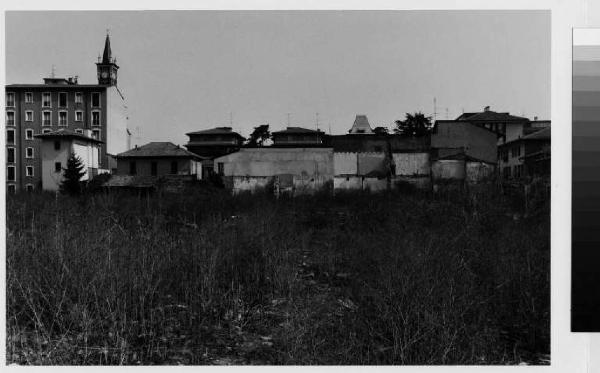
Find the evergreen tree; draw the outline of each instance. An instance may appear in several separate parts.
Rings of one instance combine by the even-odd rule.
[[[247,142],[247,145],[252,146],[263,146],[265,141],[271,138],[271,134],[269,130],[269,124],[264,124],[266,125],[261,125],[257,127],[254,127],[254,131],[251,133]]]
[[[61,183],[60,188],[61,193],[76,195],[81,193],[81,186],[80,182],[81,178],[85,175],[86,171],[84,169],[83,161],[77,156],[73,153],[71,153],[68,159],[66,168],[63,168],[63,179]]]

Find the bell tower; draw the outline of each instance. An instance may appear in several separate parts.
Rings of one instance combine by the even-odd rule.
[[[110,44],[110,38],[108,32],[107,32],[104,49],[103,53],[102,58],[98,57],[97,68],[98,84],[102,85],[117,86],[117,72],[119,67],[116,63],[116,58],[113,58],[112,56]]]

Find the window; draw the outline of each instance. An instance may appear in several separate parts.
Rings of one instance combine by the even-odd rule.
[[[219,175],[224,175],[224,163],[222,162],[218,162],[217,165],[217,171]]]
[[[8,166],[7,169],[7,181],[16,181],[15,168],[16,170],[15,166]]]
[[[75,132],[79,134],[83,134],[83,129],[78,128],[74,130],[76,131]]]
[[[99,140],[101,140],[100,135],[100,130],[95,129],[93,130],[92,131],[92,138]]]
[[[65,92],[61,92],[59,93],[58,102],[58,106],[61,107],[67,107],[67,93]]]
[[[10,145],[14,145],[15,143],[15,130],[13,129],[8,129],[7,132],[6,142]]]
[[[9,184],[7,187],[7,191],[12,194],[15,194],[16,192],[16,186],[13,184]]]
[[[34,158],[34,148],[32,147],[27,147],[26,150],[26,158],[30,159]]]
[[[58,125],[61,126],[67,126],[67,112],[65,111],[60,111],[59,114],[59,118]]]
[[[51,112],[49,111],[45,111],[43,112],[42,113],[42,125],[45,126],[51,126]]]
[[[25,112],[25,121],[31,122],[32,120],[33,122],[33,111],[29,111],[31,110]]]
[[[33,129],[26,129],[25,132],[25,139],[28,140],[33,140],[33,136],[34,132]]]
[[[31,92],[26,92],[25,95],[25,103],[33,103],[33,93]]]
[[[42,107],[51,107],[51,95],[49,92],[46,92],[42,93]]]
[[[100,93],[98,92],[94,92],[93,94],[92,92],[91,101],[92,101],[91,106],[94,107],[100,107]]]
[[[15,105],[15,93],[13,92],[7,92],[6,95],[6,107],[14,107]]]
[[[15,163],[15,148],[7,148],[7,163]]]
[[[171,164],[171,174],[177,174],[178,172],[178,162],[176,161],[172,161]]]
[[[55,173],[60,173],[62,170],[62,166],[61,162],[55,162]]]
[[[26,184],[26,191],[29,192],[33,192],[34,187],[33,184]]]
[[[156,176],[157,174],[157,162],[151,162],[151,174],[152,176]]]
[[[83,119],[83,112],[81,111],[76,111],[75,114],[75,121],[81,122]]]
[[[60,150],[61,146],[61,144],[60,140],[55,140],[54,143],[54,149],[56,150]]]
[[[134,161],[130,161],[130,170],[129,174],[132,175],[136,175],[137,172],[136,167],[136,162]]]
[[[51,132],[51,129],[42,129],[42,134],[43,134]]]
[[[80,92],[76,92],[75,95],[75,104],[82,104],[82,93]]]
[[[6,125],[9,126],[14,126],[15,124],[15,112],[13,111],[7,111],[6,114]]]
[[[33,177],[34,175],[34,167],[32,166],[26,166],[26,176],[29,177]]]
[[[92,118],[91,123],[92,121],[92,126],[100,126],[100,112],[98,111],[94,111],[90,114],[92,114]]]

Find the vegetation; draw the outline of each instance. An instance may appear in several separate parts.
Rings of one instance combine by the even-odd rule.
[[[386,127],[380,126],[373,128],[373,132],[376,134],[384,135],[389,133],[389,129]]]
[[[66,168],[63,168],[63,179],[60,185],[60,189],[61,193],[72,195],[80,194],[82,189],[80,179],[86,174],[85,167],[82,160],[75,153],[71,153],[67,160]]]
[[[432,125],[431,121],[431,117],[426,117],[422,112],[418,112],[414,114],[406,113],[404,120],[399,120],[395,121],[394,133],[409,137],[419,137],[427,135],[431,131]]]
[[[85,198],[31,193],[7,197],[7,362],[25,364],[491,364],[548,363],[550,326],[549,285],[550,238],[548,200],[525,215],[505,201],[497,191],[428,195],[415,192],[375,195],[365,193],[276,199],[263,195],[231,197],[219,189],[205,189],[174,195],[135,196],[99,193]]]
[[[252,146],[264,146],[265,141],[269,140],[271,138],[271,134],[269,130],[269,124],[263,124],[265,125],[260,125],[254,128],[253,132],[250,135],[247,141],[247,145]]]

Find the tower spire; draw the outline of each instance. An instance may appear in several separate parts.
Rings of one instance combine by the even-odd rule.
[[[106,36],[104,49],[102,62],[103,64],[107,64],[111,63],[112,52],[111,54],[111,52],[109,31],[107,28],[107,32]]]

